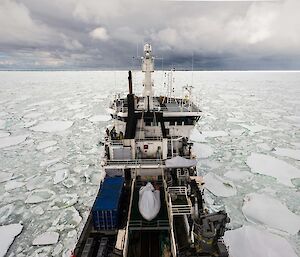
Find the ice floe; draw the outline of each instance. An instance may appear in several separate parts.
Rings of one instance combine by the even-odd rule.
[[[65,195],[59,196],[54,199],[49,205],[49,208],[53,210],[57,209],[61,209],[69,207],[75,204],[78,200],[78,195],[76,194],[67,194]]]
[[[64,247],[62,244],[58,243],[55,247],[52,252],[52,256],[58,256],[62,251]]]
[[[295,142],[291,144],[293,145],[297,148],[300,148],[300,142]]]
[[[36,106],[41,106],[48,105],[54,103],[54,101],[52,100],[46,100],[42,101],[30,104],[29,107]]]
[[[225,197],[229,197],[237,194],[237,191],[235,186],[231,181],[224,179],[217,175],[211,172],[210,172],[203,177],[205,184],[205,188],[211,192],[213,194],[217,196]]]
[[[10,133],[9,132],[1,131],[0,132],[0,138],[5,137],[9,137],[10,135]]]
[[[59,233],[52,231],[48,231],[50,232],[45,232],[39,235],[33,240],[32,245],[49,245],[56,244],[58,241],[59,237]]]
[[[86,107],[86,105],[84,104],[78,103],[74,103],[72,104],[68,104],[67,107],[69,110],[75,110],[80,109],[84,107]]]
[[[17,145],[25,141],[28,136],[29,135],[17,135],[19,136],[14,136],[4,137],[0,138],[0,148],[3,148],[11,146]]]
[[[253,125],[239,124],[239,126],[241,126],[254,133],[261,132],[259,131],[266,130],[272,130],[274,129],[264,126],[260,125],[256,124],[258,125]]]
[[[31,121],[25,121],[23,125],[24,128],[29,128],[37,124],[37,121],[35,120]]]
[[[25,114],[23,117],[27,119],[36,118],[41,116],[42,114],[43,113],[34,112],[30,112],[32,113]]]
[[[111,120],[111,117],[108,115],[96,115],[91,117],[88,119],[92,122],[98,122],[102,121],[105,122]]]
[[[52,200],[55,195],[55,192],[45,189],[41,189],[43,190],[36,190],[31,192],[25,201],[25,203],[31,204],[44,202]]]
[[[7,182],[5,185],[5,190],[8,191],[18,188],[19,188],[25,185],[25,183],[24,182],[12,181],[14,180]]]
[[[228,117],[227,122],[236,123],[241,123],[246,121],[236,118],[232,117],[230,118],[229,119]]]
[[[7,204],[9,205],[5,205],[1,207],[0,208],[0,224],[4,224],[9,216],[13,213],[14,208],[13,204]]]
[[[13,175],[13,173],[11,172],[6,172],[0,171],[0,183],[3,182],[7,181],[11,179],[12,179]]]
[[[57,229],[60,231],[62,231],[66,229],[73,229],[78,226],[82,219],[77,210],[72,206],[71,206],[61,211],[59,216],[55,219],[52,225]]]
[[[236,137],[241,135],[246,131],[242,129],[233,129],[231,130],[230,131],[230,136],[236,136]]]
[[[300,216],[298,216],[292,212],[283,204],[278,200],[264,194],[251,193],[247,195],[244,199],[244,204],[242,208],[242,211],[245,217],[250,221],[261,224],[266,225],[273,228],[287,232],[291,234],[297,234],[300,229]]]
[[[212,138],[217,137],[221,137],[228,136],[228,133],[224,131],[202,131],[202,135],[206,138],[207,137]]]
[[[62,162],[58,162],[53,164],[52,164],[47,167],[47,171],[51,172],[64,169],[68,167],[68,165]]]
[[[43,215],[44,213],[44,211],[42,207],[41,206],[37,206],[33,208],[31,208],[32,213],[35,215]]]
[[[253,174],[247,171],[240,170],[236,169],[232,169],[224,174],[224,176],[232,180],[239,181],[248,181],[252,179],[253,178]]]
[[[23,228],[24,227],[20,224],[9,224],[11,225],[0,226],[0,257],[4,257],[6,254],[10,246],[13,242],[16,236],[18,236],[21,232]]]
[[[263,150],[267,151],[271,151],[272,150],[272,146],[271,148],[267,143],[261,143],[257,144],[257,147]]]
[[[48,140],[50,141],[44,141],[39,143],[36,148],[38,150],[40,150],[53,146],[57,144],[57,141],[53,140]]]
[[[192,141],[197,142],[207,142],[207,141],[204,136],[204,135],[201,134],[199,130],[196,127],[192,129],[190,135],[189,139]]]
[[[228,133],[224,131],[204,131],[200,132],[197,128],[195,128],[191,131],[190,136],[190,140],[196,142],[207,142],[206,138],[210,138],[221,137],[228,136]]]
[[[52,178],[49,176],[42,175],[38,175],[38,176],[30,178],[26,183],[26,188],[30,191],[34,189],[41,188],[45,187],[45,186]]]
[[[295,125],[300,126],[300,116],[286,116],[285,118],[292,122],[293,123],[295,123]]]
[[[69,174],[69,170],[67,169],[60,169],[62,170],[58,170],[55,172],[54,183],[55,184],[57,184],[61,182],[67,178]]]
[[[60,160],[61,162],[61,158],[59,157],[60,158],[56,158],[49,160],[44,161],[40,163],[40,166],[43,167],[47,167],[59,162]]]
[[[197,158],[207,158],[213,154],[214,153],[214,149],[210,146],[206,144],[198,143],[194,143],[192,150],[196,154]]]
[[[283,161],[267,155],[255,153],[251,153],[251,154],[247,159],[246,164],[250,167],[252,172],[265,175],[274,177],[275,178],[281,183],[285,185],[293,187],[293,183],[292,185],[291,180],[293,178],[300,178],[300,170],[289,164]]]
[[[58,132],[63,131],[69,128],[73,125],[73,122],[71,121],[62,121],[56,120],[54,121],[45,121],[35,126],[30,128],[31,130],[39,132]]]
[[[282,156],[292,158],[296,160],[300,160],[300,150],[297,150],[285,148],[275,148],[275,149],[274,153],[280,156]]]
[[[280,236],[271,233],[265,230],[259,229],[253,226],[244,225],[243,227],[234,230],[226,231],[224,237],[225,244],[229,246],[229,252],[230,256],[239,257],[297,257],[296,253],[286,239]]]
[[[77,180],[73,178],[67,178],[67,179],[62,182],[62,183],[66,188],[70,188],[74,186],[75,184],[76,186],[76,182]]]
[[[1,120],[0,118],[0,129],[5,129],[6,125],[6,120]]]

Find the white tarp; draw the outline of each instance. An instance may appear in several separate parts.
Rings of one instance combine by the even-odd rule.
[[[139,192],[139,210],[141,214],[146,220],[150,221],[156,217],[159,212],[161,206],[160,197],[160,192],[159,190],[155,190],[153,186],[149,181],[143,188],[142,186]]]
[[[169,168],[176,168],[189,167],[196,166],[197,162],[197,160],[195,159],[187,159],[180,156],[176,156],[176,157],[166,160],[166,167]]]

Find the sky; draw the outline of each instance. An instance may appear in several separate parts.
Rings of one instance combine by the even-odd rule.
[[[169,69],[173,67],[177,69],[200,70],[300,70],[300,0],[250,1],[207,1],[121,0],[0,0],[0,70],[87,70],[138,69],[139,61],[137,57],[142,55],[143,43],[148,42],[152,44],[153,52],[156,57],[156,69]]]

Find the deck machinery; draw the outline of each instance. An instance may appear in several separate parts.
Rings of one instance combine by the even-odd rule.
[[[151,76],[154,71],[154,60],[150,43],[144,46],[144,55],[142,59],[142,71],[145,75],[142,96],[137,96],[133,93],[131,73],[129,70],[129,92],[126,98],[117,97],[110,105],[110,113],[113,119],[113,126],[106,130],[107,135],[104,142],[105,152],[103,163],[106,176],[100,187],[99,193],[105,200],[96,200],[91,213],[79,239],[74,252],[74,256],[95,256],[154,257],[158,256],[171,257],[191,256],[224,257],[228,256],[228,251],[222,240],[225,230],[225,226],[230,220],[225,212],[210,213],[206,207],[203,198],[203,179],[196,174],[197,159],[192,150],[192,144],[189,140],[189,134],[202,114],[199,108],[193,103],[189,97],[181,98],[166,96],[154,96]],[[160,192],[161,207],[156,217],[150,221],[143,218],[138,209],[139,189],[150,181]],[[113,215],[111,210],[105,210],[106,203],[105,188],[110,189],[108,181],[116,179],[121,183],[121,191],[117,187],[118,197],[114,197],[115,204]],[[94,220],[100,218],[100,223]],[[94,209],[99,205],[101,209]]]

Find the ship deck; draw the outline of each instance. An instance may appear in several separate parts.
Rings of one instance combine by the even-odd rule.
[[[167,208],[165,200],[165,196],[163,188],[161,188],[160,194],[161,206],[160,210],[157,216],[153,220],[149,221],[143,218],[139,211],[138,205],[139,199],[139,191],[140,187],[135,187],[135,189],[133,193],[133,199],[131,212],[129,224],[129,230],[168,230],[169,228],[169,224],[168,217]]]

